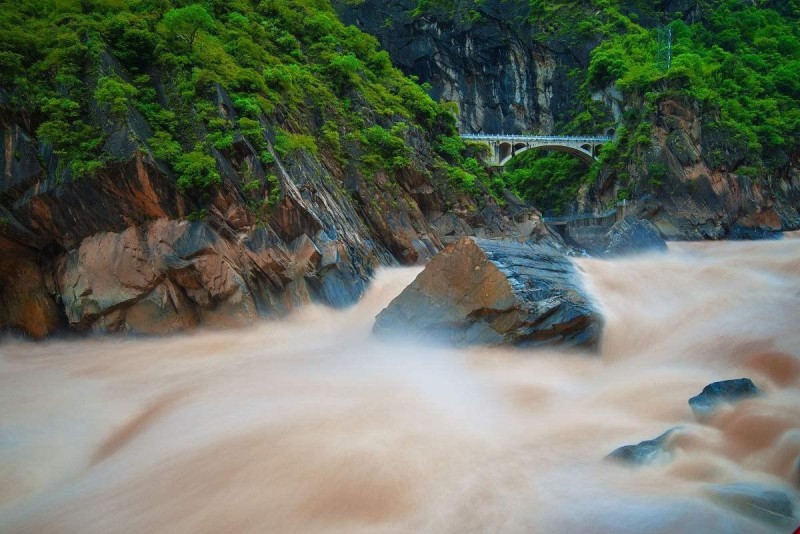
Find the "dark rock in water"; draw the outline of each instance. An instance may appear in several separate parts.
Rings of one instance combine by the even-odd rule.
[[[789,528],[796,526],[796,519],[794,515],[794,505],[788,493],[782,490],[753,483],[736,483],[721,485],[712,485],[705,488],[712,498],[720,504],[756,519]]]
[[[669,439],[672,433],[680,427],[675,427],[665,432],[659,436],[651,440],[646,440],[634,445],[628,445],[617,448],[605,458],[635,465],[641,465],[652,464],[669,452],[670,446]]]
[[[699,395],[691,398],[688,402],[696,417],[702,419],[709,416],[720,403],[730,403],[761,394],[761,390],[756,387],[750,379],[746,378],[737,379],[715,382],[706,386]]]
[[[769,228],[755,227],[756,228],[742,226],[738,224],[733,224],[726,238],[732,240],[777,240],[783,238],[783,233],[779,230]]]
[[[657,228],[649,221],[645,219],[638,219],[631,216],[627,216],[615,224],[606,235],[607,245],[604,255],[618,255],[649,251],[667,251],[667,245]]]
[[[592,347],[598,343],[602,329],[601,317],[582,287],[577,269],[567,257],[545,246],[507,241],[464,238],[450,245],[433,259],[413,282],[377,316],[373,332],[406,336],[413,331],[461,345],[468,344],[565,345]]]

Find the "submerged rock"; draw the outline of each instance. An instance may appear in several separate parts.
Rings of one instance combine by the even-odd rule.
[[[732,403],[743,399],[761,394],[762,392],[750,379],[746,378],[737,379],[715,382],[706,386],[699,395],[691,398],[688,402],[695,416],[699,419],[703,419],[711,415],[720,403]]]
[[[465,238],[450,245],[433,259],[413,282],[377,316],[373,331],[379,334],[407,335],[414,332],[460,345],[469,344],[562,345],[592,347],[598,344],[602,329],[601,316],[582,287],[577,269],[567,257],[545,246],[519,242]]]
[[[735,483],[722,485],[712,485],[705,488],[707,493],[717,502],[722,505],[759,520],[791,528],[795,526],[796,521],[793,502],[788,493],[780,489],[769,487],[754,483]]]
[[[665,432],[659,436],[650,440],[646,440],[634,445],[627,445],[617,448],[605,458],[635,465],[644,465],[654,463],[670,451],[670,437],[679,427],[675,427]]]
[[[620,255],[638,252],[655,251],[667,251],[667,245],[657,228],[648,220],[627,216],[614,224],[606,236],[607,244],[604,255]]]

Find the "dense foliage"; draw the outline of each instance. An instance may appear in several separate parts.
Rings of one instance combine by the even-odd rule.
[[[549,153],[533,150],[529,150],[513,158],[506,166],[500,178],[506,184],[514,190],[519,197],[526,200],[548,214],[558,214],[576,198],[578,190],[587,176],[588,167],[584,162],[572,155],[556,152]]]
[[[0,20],[0,84],[3,112],[26,116],[32,130],[60,156],[62,176],[88,177],[114,160],[114,147],[109,144],[110,132],[125,128],[175,173],[178,187],[187,194],[201,192],[221,181],[214,152],[228,153],[242,135],[256,148],[268,173],[275,163],[273,153],[283,156],[301,151],[316,157],[323,151],[333,161],[354,160],[367,174],[382,170],[392,171],[410,165],[408,139],[411,134],[424,138],[456,136],[453,109],[434,102],[423,88],[394,68],[373,37],[341,23],[327,0],[208,0],[200,3],[184,0],[4,0]],[[265,193],[270,203],[276,200],[274,174],[266,183],[247,182],[248,191]],[[233,113],[221,113],[220,87],[229,95]],[[461,162],[458,158],[450,164],[438,162],[449,169]]]
[[[677,97],[697,102],[708,119],[703,128],[725,138],[726,151],[741,153],[742,157],[726,163],[723,152],[707,154],[706,158],[712,166],[729,165],[752,175],[767,174],[787,165],[789,153],[800,145],[800,2],[759,2],[754,5],[736,0],[707,0],[700,3],[702,18],[699,22],[686,24],[679,13],[672,14],[673,20],[667,22],[672,35],[672,58],[670,67],[656,65],[658,49],[657,30],[643,28],[628,18],[593,51],[585,82],[587,91],[614,83],[625,95],[642,97],[643,107],[625,116],[628,130],[621,140],[628,152],[643,143],[649,132],[640,124],[647,121],[659,101],[667,97]]]
[[[642,103],[628,108],[618,133],[617,145],[604,152],[602,163],[594,166],[595,174],[604,163],[616,167],[624,181],[626,166],[644,167],[648,185],[658,187],[665,170],[658,164],[646,164],[638,159],[652,144],[653,115],[659,102],[667,98],[697,103],[703,120],[704,136],[719,139],[703,157],[714,168],[720,167],[756,178],[765,178],[787,167],[790,155],[800,144],[800,2],[765,1],[750,3],[733,0],[701,0],[690,22],[684,21],[685,13],[669,13],[628,2],[596,1],[589,11],[579,9],[583,2],[532,2],[534,17],[545,11],[558,27],[553,31],[569,33],[571,27],[594,36],[600,43],[592,52],[588,70],[574,74],[582,80],[583,108],[564,129],[576,132],[603,129],[611,125],[611,117],[590,98],[594,91],[613,85],[623,93],[627,102]],[[671,33],[671,62],[665,63],[665,44],[659,45],[658,31]],[[583,13],[581,22],[574,20],[577,14]],[[621,194],[629,194],[623,186]]]

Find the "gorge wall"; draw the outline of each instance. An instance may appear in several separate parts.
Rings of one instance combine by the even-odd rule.
[[[524,2],[487,1],[473,7],[471,2],[446,3],[445,7],[413,14],[418,0],[366,1],[356,5],[342,1],[336,3],[342,20],[376,36],[400,69],[432,87],[431,93],[435,98],[458,103],[461,130],[466,133],[554,133],[557,124],[567,122],[574,112],[573,105],[576,99],[576,86],[569,76],[570,68],[586,68],[593,42],[570,45],[526,20],[528,9]]]
[[[46,12],[36,0],[11,5],[0,17],[0,127],[4,141],[0,167],[0,327],[40,337],[56,331],[164,333],[206,324],[240,324],[256,317],[282,315],[311,300],[341,307],[357,301],[377,266],[424,263],[444,245],[466,235],[562,243],[542,222],[536,207],[519,201],[503,178],[480,166],[480,148],[462,143],[457,131],[593,134],[616,128],[617,140],[588,173],[569,209],[580,212],[606,209],[622,197],[631,200],[635,216],[651,219],[665,238],[712,239],[800,227],[800,152],[789,129],[792,115],[760,145],[730,126],[730,109],[699,98],[690,91],[694,71],[675,68],[668,74],[648,72],[651,50],[623,65],[632,46],[607,47],[614,39],[651,38],[650,29],[667,19],[687,25],[709,23],[708,3],[730,0],[603,3],[559,2],[406,0],[308,3],[297,0],[204,4],[162,3],[160,9],[102,2],[62,5]],[[779,122],[794,83],[791,71],[769,80],[779,98],[764,123]],[[768,10],[792,32],[795,12]],[[458,114],[431,98],[457,102]],[[407,76],[429,84],[430,95]]]
[[[411,136],[414,165],[399,171],[367,175],[324,154],[317,156],[301,151],[281,156],[267,140],[279,181],[279,199],[266,214],[254,211],[247,179],[267,178],[264,164],[248,139],[239,133],[230,150],[214,152],[215,163],[222,175],[222,183],[210,189],[202,201],[180,192],[170,170],[152,156],[144,133],[134,131],[139,121],[134,112],[122,123],[102,113],[98,119],[112,130],[116,161],[90,178],[75,179],[65,172],[48,144],[37,140],[23,117],[3,117],[5,149],[0,160],[0,274],[0,328],[11,327],[38,338],[63,328],[97,332],[166,333],[205,325],[238,325],[262,316],[280,316],[311,300],[339,307],[357,301],[377,266],[423,263],[442,247],[443,239],[468,234],[530,236],[534,230],[547,233],[535,210],[519,207],[516,220],[505,215],[488,194],[481,204],[440,184],[425,169],[433,157],[427,140]],[[232,113],[225,89],[217,87],[219,114]],[[268,194],[260,184],[258,194]]]

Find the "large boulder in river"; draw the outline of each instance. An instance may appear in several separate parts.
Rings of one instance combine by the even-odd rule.
[[[582,287],[579,272],[569,258],[546,246],[510,241],[464,238],[450,245],[433,259],[413,282],[377,316],[374,331],[379,334],[407,335],[413,332],[457,344],[567,345],[593,347],[599,340],[602,328],[601,316]]]
[[[645,219],[638,219],[631,216],[627,216],[613,225],[605,237],[607,244],[604,254],[612,256],[635,253],[667,250],[667,244],[654,224]]]
[[[711,415],[718,406],[723,403],[733,403],[743,399],[761,394],[761,390],[748,378],[742,378],[738,379],[728,380],[711,383],[704,388],[702,392],[688,401],[691,408],[696,417],[701,420],[706,418]]]

